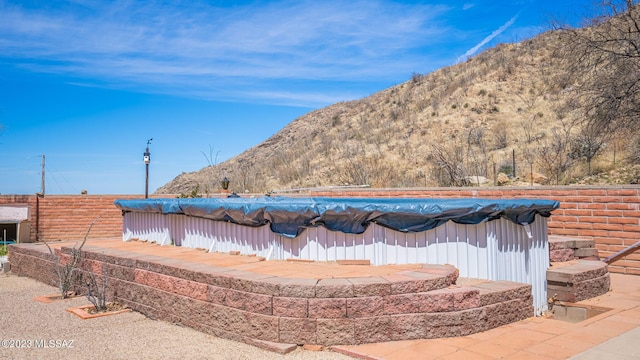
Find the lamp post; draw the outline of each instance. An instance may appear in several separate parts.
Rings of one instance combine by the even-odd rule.
[[[230,181],[229,180],[226,176],[225,176],[223,180],[220,183],[222,187],[222,189],[226,192],[228,190]]]
[[[145,153],[143,154],[143,158],[145,165],[146,170],[145,185],[145,199],[149,198],[148,197],[148,192],[149,174],[150,154],[149,149],[149,145],[153,139],[151,138],[147,140],[147,145]]]

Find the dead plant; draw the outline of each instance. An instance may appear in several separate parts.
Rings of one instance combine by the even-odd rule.
[[[91,269],[88,273],[88,279],[86,284],[87,290],[86,298],[94,305],[96,313],[97,312],[105,311],[107,308],[107,296],[108,278],[108,274],[107,265],[103,262],[102,271],[102,276],[101,280],[99,284],[93,271]]]
[[[78,263],[80,262],[82,254],[81,250],[84,245],[93,226],[100,218],[99,216],[92,221],[79,247],[77,247],[77,243],[72,247],[69,261],[62,265],[60,263],[61,257],[59,253],[56,253],[46,241],[43,242],[47,247],[50,253],[54,258],[54,265],[58,281],[57,285],[63,299],[65,299],[74,294],[72,290],[76,281],[76,274],[78,271]]]

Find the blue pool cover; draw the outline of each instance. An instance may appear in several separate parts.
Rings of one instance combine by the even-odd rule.
[[[547,217],[560,206],[558,201],[535,199],[486,199],[472,198],[450,199],[416,198],[315,198],[263,197],[256,198],[171,198],[128,200],[115,200],[115,205],[124,212],[146,212],[166,214],[179,214],[256,227],[268,224],[273,232],[290,237],[294,237],[302,233],[305,228],[323,225],[328,230],[359,234],[364,232],[369,224],[373,223],[402,232],[419,232],[429,230],[450,221],[462,224],[475,224],[500,218],[505,218],[517,224],[529,224],[533,222],[536,214]]]

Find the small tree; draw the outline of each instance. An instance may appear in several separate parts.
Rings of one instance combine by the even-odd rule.
[[[570,155],[570,146],[571,140],[570,129],[565,127],[561,128],[555,128],[551,130],[551,135],[538,142],[537,152],[537,162],[547,176],[556,178],[556,184],[559,184],[561,179],[565,173],[572,165],[573,161]]]
[[[447,147],[440,144],[432,144],[431,156],[439,185],[444,186],[464,186],[468,185],[468,179],[467,181],[468,172],[464,165],[464,157],[465,153],[463,144],[459,144],[456,140],[451,146]]]
[[[622,132],[624,135],[640,126],[640,82],[637,77],[640,70],[640,7],[633,1],[601,0],[602,16],[589,20],[589,29],[575,29],[568,26],[559,26],[562,48],[568,52],[563,58],[569,63],[569,74],[573,75],[574,84],[573,93],[580,99],[582,110],[590,123],[597,123],[597,128],[606,133]]]
[[[575,159],[584,159],[587,163],[588,171],[588,175],[591,175],[591,165],[592,161],[605,147],[609,133],[602,131],[598,128],[599,123],[595,122],[586,124],[581,130],[580,133],[573,137],[571,144],[571,157]]]

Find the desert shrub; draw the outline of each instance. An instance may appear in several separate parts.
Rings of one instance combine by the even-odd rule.
[[[432,172],[440,186],[464,186],[468,185],[467,177],[469,174],[464,164],[464,159],[465,149],[464,144],[457,142],[453,142],[447,145],[433,144],[430,155],[433,170]]]

